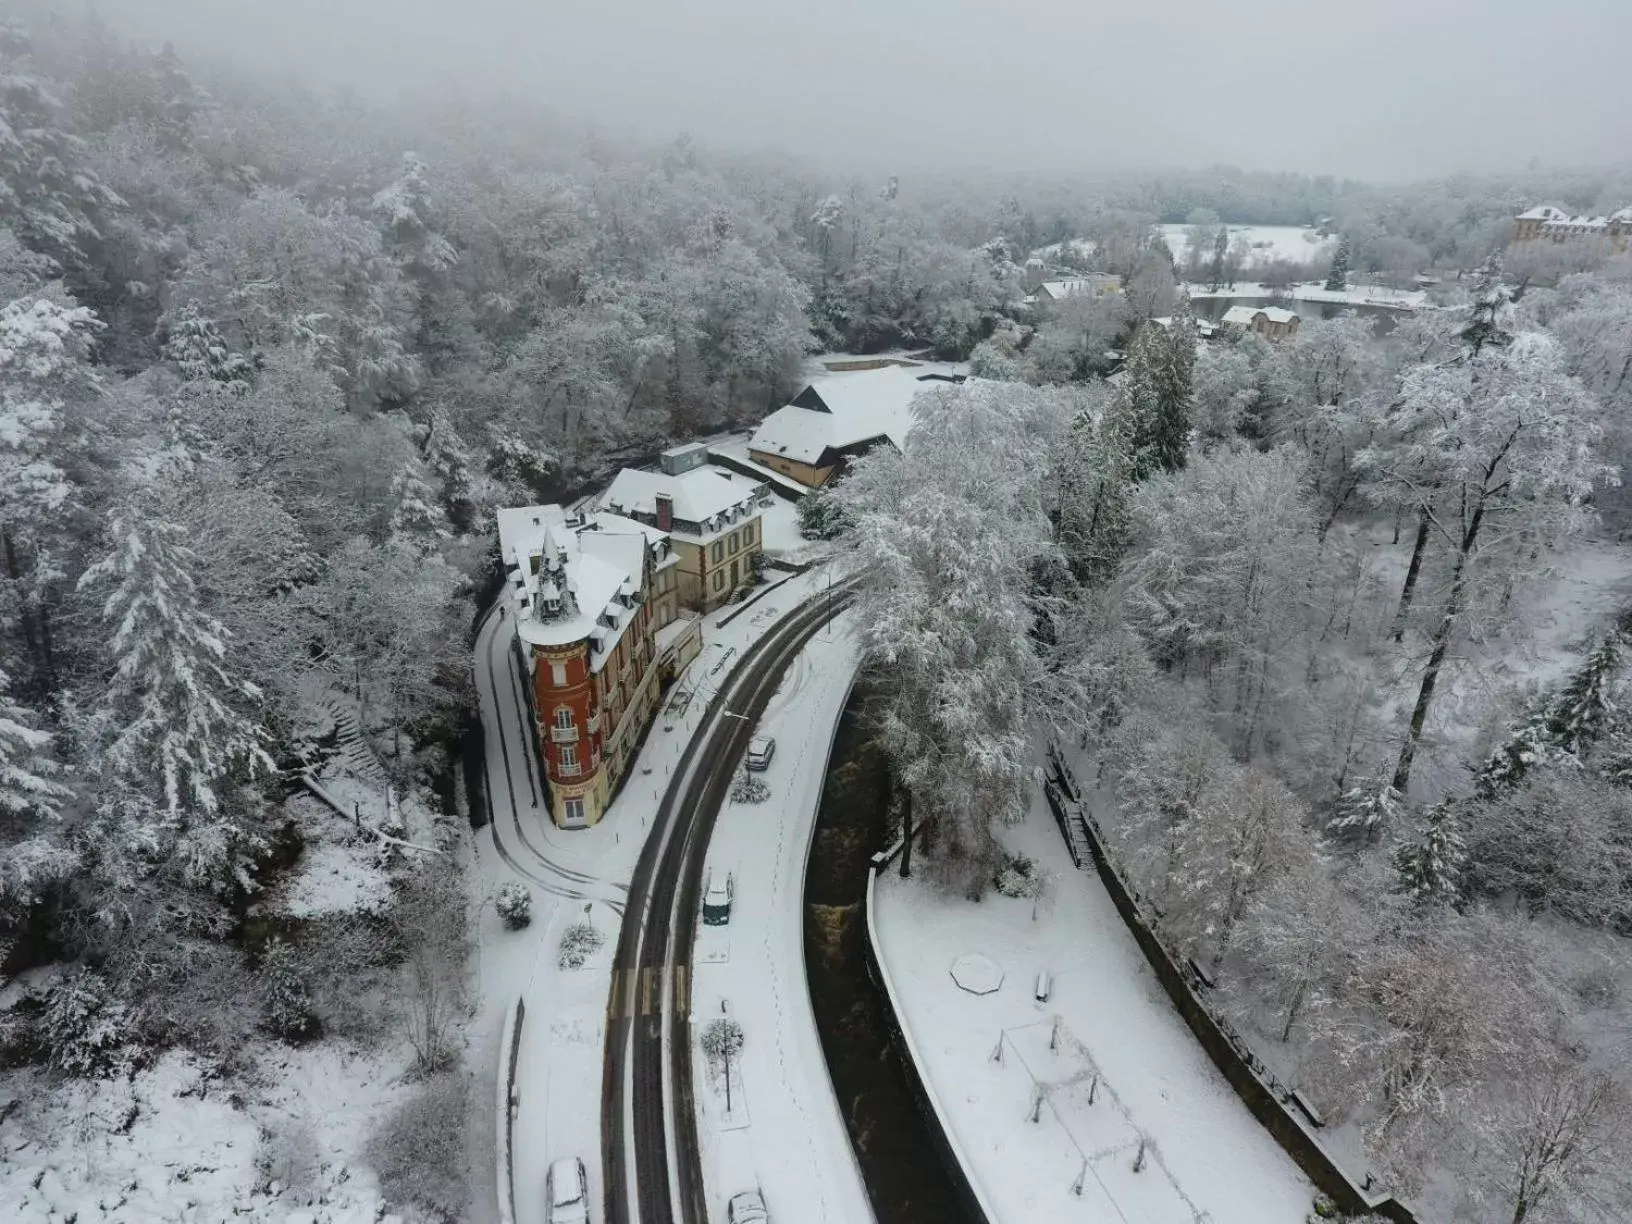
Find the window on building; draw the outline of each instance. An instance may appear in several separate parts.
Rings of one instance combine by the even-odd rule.
[[[739,532],[733,531],[728,538],[728,552],[735,554],[739,549]]]
[[[716,540],[713,545],[711,554],[713,562],[718,563],[723,559],[724,551],[724,542]]]
[[[717,592],[723,589],[725,580],[725,576],[723,572],[717,571],[713,577],[713,589]]]
[[[555,727],[562,730],[571,730],[574,725],[574,713],[570,707],[562,706],[555,711],[554,722]]]
[[[560,770],[563,776],[576,776],[579,772],[579,765],[575,745],[568,744],[560,746],[559,751]]]
[[[567,683],[567,676],[565,663],[553,661],[550,665],[551,669],[551,682],[554,687],[564,687]]]
[[[745,547],[750,546],[754,543],[756,526],[755,522],[750,522],[743,528],[743,543]]]
[[[579,798],[569,798],[564,801],[564,819],[569,822],[579,822],[584,820],[585,814],[583,800]]]

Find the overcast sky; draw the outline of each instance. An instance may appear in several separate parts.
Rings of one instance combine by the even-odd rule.
[[[167,0],[101,0],[103,14],[134,36],[296,72],[321,85],[343,80],[387,101],[402,91],[514,89],[566,114],[642,135],[666,137],[687,129],[705,144],[782,148],[839,167],[1040,169],[1215,164],[1389,178],[1542,165],[1623,164],[1632,154],[1632,0],[1154,0]]]

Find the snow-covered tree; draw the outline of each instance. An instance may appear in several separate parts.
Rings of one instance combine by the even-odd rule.
[[[904,455],[886,447],[862,459],[834,495],[852,522],[845,541],[853,548],[862,578],[860,617],[867,656],[892,678],[880,723],[883,741],[913,796],[915,814],[933,823],[933,854],[947,881],[976,896],[989,880],[996,847],[989,829],[1023,814],[1032,781],[1026,750],[1034,717],[1068,717],[1058,675],[1047,668],[1031,637],[1040,617],[1029,596],[1038,565],[1056,557],[1043,464],[1063,423],[1055,398],[1018,384],[972,383],[925,392]]]
[[[1131,441],[1135,479],[1142,479],[1156,471],[1170,472],[1185,466],[1191,429],[1192,381],[1195,356],[1195,334],[1188,314],[1181,314],[1165,326],[1148,321],[1139,328],[1127,357],[1125,390],[1130,411]]]
[[[161,520],[139,518],[125,511],[109,519],[110,551],[83,572],[78,586],[96,599],[107,630],[108,679],[101,700],[106,742],[101,754],[115,784],[148,796],[187,881],[221,887],[241,873],[252,838],[227,790],[273,768],[258,715],[259,691],[236,677],[221,624],[197,607],[192,552],[181,543],[182,529]]]
[[[39,887],[61,876],[72,864],[72,857],[56,828],[61,804],[71,793],[59,780],[62,765],[48,753],[54,736],[38,727],[36,719],[9,694],[9,677],[0,669],[0,922],[16,919],[37,898]]]
[[[1341,795],[1336,812],[1328,827],[1332,832],[1344,835],[1359,835],[1369,842],[1376,841],[1384,832],[1395,824],[1402,808],[1403,798],[1390,784],[1373,779],[1362,779]]]
[[[164,357],[174,364],[184,380],[213,380],[234,392],[246,390],[255,369],[252,360],[231,351],[214,323],[201,315],[197,302],[189,301],[176,310],[166,324],[166,337],[163,349]]]
[[[1451,552],[1447,591],[1391,785],[1403,794],[1409,784],[1411,768],[1444,664],[1472,592],[1475,562],[1510,548],[1534,548],[1537,540],[1572,529],[1586,517],[1586,504],[1594,488],[1616,477],[1594,451],[1601,433],[1596,406],[1577,381],[1565,374],[1557,342],[1533,331],[1504,346],[1488,344],[1457,362],[1416,367],[1404,376],[1400,397],[1388,415],[1392,441],[1370,448],[1360,458],[1380,479],[1412,490],[1424,525]]]
[[[1080,583],[1104,583],[1115,571],[1129,542],[1134,465],[1129,414],[1125,399],[1106,404],[1086,404],[1077,411],[1063,439],[1056,465],[1059,483],[1058,538],[1066,560]]]
[[[1402,841],[1395,846],[1393,856],[1400,891],[1415,901],[1456,905],[1462,896],[1464,872],[1467,858],[1463,834],[1463,817],[1456,801],[1443,801],[1430,810],[1421,829],[1414,838]]]
[[[1341,291],[1347,289],[1347,280],[1351,255],[1350,244],[1348,237],[1342,237],[1333,255],[1329,272],[1324,287],[1329,291]]]

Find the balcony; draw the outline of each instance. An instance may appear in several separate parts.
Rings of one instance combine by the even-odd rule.
[[[598,711],[588,719],[586,725],[586,734],[592,735],[597,733],[601,730],[602,718],[602,714]]]
[[[551,742],[561,744],[578,742],[580,733],[576,725],[564,728],[552,725],[549,730]]]

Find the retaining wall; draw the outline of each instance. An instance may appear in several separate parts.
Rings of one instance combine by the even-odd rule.
[[[524,1000],[519,997],[507,1011],[501,1036],[501,1065],[497,1077],[498,1093],[497,1108],[499,1129],[497,1148],[497,1187],[501,1224],[515,1224],[513,1159],[514,1122],[518,1101],[515,1089],[515,1081],[521,1032],[525,1013]]]

